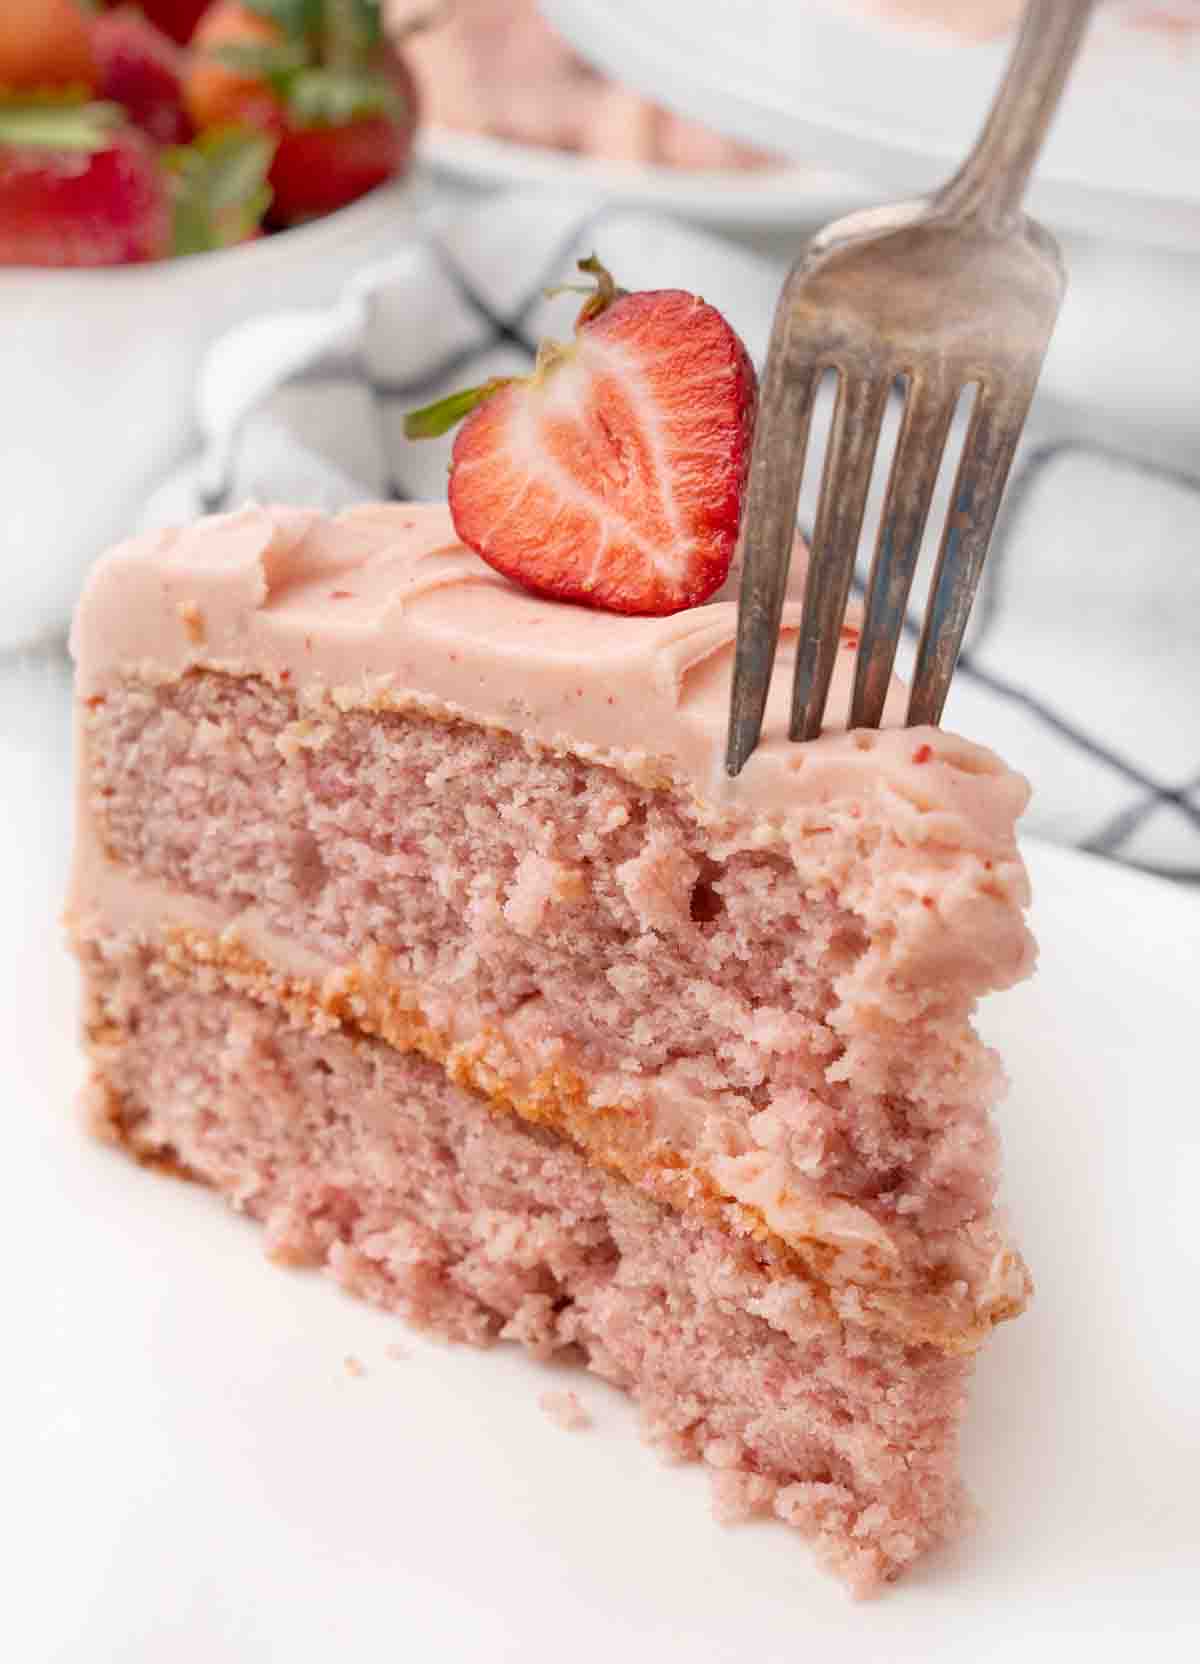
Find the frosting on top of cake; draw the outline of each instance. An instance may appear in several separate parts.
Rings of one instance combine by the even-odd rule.
[[[136,538],[117,547],[92,569],[71,638],[85,699],[124,672],[167,678],[202,668],[267,676],[315,705],[331,699],[340,708],[421,703],[611,763],[640,778],[688,784],[702,804],[786,814],[853,796],[880,780],[915,809],[937,841],[974,847],[1009,844],[1029,787],[991,752],[940,729],[902,727],[905,693],[894,679],[880,732],[845,732],[857,643],[856,614],[849,617],[831,688],[826,731],[815,741],[796,745],[786,735],[800,605],[788,603],[760,746],[736,781],[725,775],[723,762],[737,606],[721,600],[667,617],[628,617],[542,599],[513,585],[458,541],[445,504],[357,507],[332,518],[308,510],[251,508]]]

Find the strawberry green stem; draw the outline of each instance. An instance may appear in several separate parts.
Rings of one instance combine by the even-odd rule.
[[[409,414],[405,419],[404,432],[409,439],[440,437],[499,390],[516,382],[537,386],[553,370],[572,356],[574,348],[548,339],[539,347],[532,377],[498,377],[474,388],[456,393]],[[576,330],[602,313],[625,293],[593,253],[577,262],[579,271],[594,279],[594,285],[564,285],[545,291],[549,297],[562,292],[581,293],[588,296],[576,320]]]
[[[611,274],[594,253],[577,262],[578,270],[596,279],[596,289],[582,309],[576,321],[576,327],[599,315],[625,292],[617,286]]]
[[[596,280],[593,285],[563,284],[549,287],[544,292],[547,299],[565,293],[583,294],[587,298],[576,320],[576,329],[601,314],[617,299],[627,292],[618,286],[608,270],[594,253],[577,261],[577,269]]]
[[[509,376],[494,378],[476,387],[455,393],[407,415],[404,424],[405,436],[410,439],[441,437],[499,390],[523,378]]]

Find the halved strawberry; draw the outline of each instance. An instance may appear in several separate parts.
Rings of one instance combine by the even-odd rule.
[[[182,82],[185,56],[178,47],[130,4],[96,17],[91,37],[99,69],[98,96],[122,105],[134,123],[160,144],[182,144],[191,136],[191,123],[184,108]]]
[[[409,415],[405,430],[411,438],[436,436],[467,416],[453,447],[449,486],[450,509],[458,535],[498,571],[537,593],[620,613],[664,615],[699,604],[716,592],[728,574],[738,532],[757,398],[756,375],[743,343],[718,311],[695,295],[677,290],[623,293],[595,257],[578,263],[597,283],[578,316],[573,343],[543,342],[531,377],[499,379]]]
[[[89,36],[88,20],[77,0],[0,0],[0,90],[26,92],[69,86],[89,92],[95,85],[96,68]]]
[[[83,267],[123,264],[158,259],[169,252],[171,224],[167,182],[151,144],[138,130],[120,125],[122,113],[111,105],[35,106],[0,105],[0,265]]]

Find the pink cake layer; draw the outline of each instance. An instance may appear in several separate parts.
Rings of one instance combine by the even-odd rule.
[[[310,988],[309,1004],[457,1065],[459,1076],[532,1120],[549,1120],[654,1195],[692,1206],[701,1190],[727,1199],[740,1229],[767,1228],[806,1257],[840,1309],[952,1348],[968,1347],[1024,1301],[1024,1273],[992,1215],[997,1149],[987,1110],[997,1090],[996,1065],[968,1025],[978,943],[965,937],[953,980],[945,975],[947,929],[918,897],[908,903],[916,925],[907,944],[869,931],[827,869],[853,855],[828,835],[806,839],[803,858],[768,844],[714,847],[678,793],[641,790],[604,767],[529,752],[500,732],[393,712],[347,712],[317,746],[286,743],[297,721],[294,695],[253,679],[197,672],[179,683],[114,685],[92,708],[87,723],[91,810],[105,850],[106,878],[89,873],[85,934],[131,933],[160,952],[168,940],[277,984],[286,975]],[[864,801],[858,827],[869,849],[882,847],[878,809]]]
[[[967,1349],[1025,1300],[1026,1276],[993,1211],[997,1155],[989,1114],[998,1069],[969,1026],[975,997],[1027,971],[1026,885],[1012,830],[1026,788],[988,753],[936,730],[830,733],[803,747],[782,740],[787,664],[778,673],[765,744],[734,787],[718,768],[734,618],[724,603],[666,620],[626,619],[535,601],[453,543],[444,508],[358,511],[337,521],[256,511],[125,546],[97,568],[77,620],[84,776],[73,908],[83,936],[181,941],[337,1021],[342,1016],[428,1055],[514,1112],[551,1123],[661,1200],[723,1212],[730,1229],[769,1232],[801,1257],[840,1313],[954,1350]]]
[[[565,1141],[488,1111],[427,1061],[345,1031],[320,1035],[245,997],[204,987],[135,952],[111,963],[89,950],[89,1025],[96,1073],[92,1099],[98,1128],[142,1154],[203,1178],[266,1226],[267,1251],[284,1262],[326,1266],[347,1288],[457,1341],[517,1340],[541,1357],[569,1351],[639,1400],[650,1435],[674,1454],[700,1457],[713,1466],[719,1509],[728,1518],[772,1512],[810,1536],[825,1562],[865,1593],[961,1526],[965,1507],[956,1475],[956,1437],[968,1365],[926,1346],[908,1346],[850,1324],[832,1325],[768,1248],[665,1208],[596,1169]]]

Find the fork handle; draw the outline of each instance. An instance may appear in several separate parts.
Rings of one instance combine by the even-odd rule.
[[[983,129],[964,165],[938,194],[933,205],[939,216],[961,223],[971,222],[1001,230],[1018,212],[1069,73],[1081,45],[1096,0],[1029,0],[1007,69]]]

